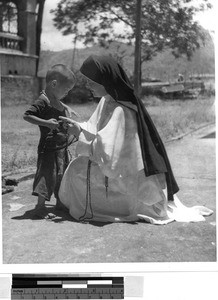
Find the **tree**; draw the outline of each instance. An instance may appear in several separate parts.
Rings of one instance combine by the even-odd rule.
[[[141,23],[142,11],[142,0],[137,0],[136,7],[135,20],[136,20],[135,39],[135,57],[134,66],[135,64],[134,71],[134,86],[136,94],[140,95],[141,79],[141,27],[142,21]]]
[[[196,12],[212,7],[208,0],[198,0],[198,6],[192,6],[192,0],[142,0],[141,49],[142,53],[141,62],[152,59],[153,56],[167,47],[172,49],[172,53],[177,57],[181,55],[185,55],[190,59],[195,50],[200,47],[201,42],[205,41],[205,32],[197,22],[193,18]],[[75,0],[61,0],[53,11],[54,15],[54,23],[57,29],[61,30],[64,35],[77,34],[77,40],[83,41],[85,45],[92,45],[97,42],[103,40],[108,42],[116,40],[128,43],[133,45],[135,38],[135,29],[136,25],[135,12],[136,0]],[[118,29],[122,26],[122,30]]]
[[[40,55],[41,45],[41,41],[42,23],[43,15],[45,0],[38,0],[38,11],[36,23],[36,54],[39,58]],[[36,66],[36,76],[38,72],[39,60],[39,59],[37,59]]]

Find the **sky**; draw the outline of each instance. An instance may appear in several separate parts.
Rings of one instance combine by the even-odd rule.
[[[73,47],[73,36],[69,35],[70,36],[63,36],[61,32],[54,27],[53,22],[53,16],[50,12],[50,10],[55,8],[60,0],[46,0],[45,3],[43,19],[43,26],[41,38],[41,43],[42,50],[44,50],[59,51],[65,49],[69,49]],[[216,21],[215,12],[215,8],[214,8],[209,11],[202,13],[198,14],[198,16],[196,16],[196,20],[206,29],[211,30],[209,31],[215,30],[216,24],[215,19]],[[79,43],[78,42],[77,47],[83,47],[83,43]],[[215,1],[217,0],[210,0],[211,3],[215,5]],[[196,1],[198,0],[193,0]]]

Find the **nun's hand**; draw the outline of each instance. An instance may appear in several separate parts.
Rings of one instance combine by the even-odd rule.
[[[61,117],[59,117],[64,123],[65,121],[68,125],[68,134],[70,135],[74,135],[77,139],[82,131],[82,129],[79,124],[75,121],[69,118],[59,116]]]
[[[77,122],[72,119],[67,117],[59,116],[59,119],[69,124],[73,124]]]

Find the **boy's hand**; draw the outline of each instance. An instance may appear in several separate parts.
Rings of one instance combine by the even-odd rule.
[[[56,119],[52,118],[48,120],[47,119],[46,126],[52,130],[57,128],[59,125],[58,121]]]

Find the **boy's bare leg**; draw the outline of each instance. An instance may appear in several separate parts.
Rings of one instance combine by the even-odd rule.
[[[45,208],[45,198],[40,195],[38,195],[38,201],[35,207],[36,209],[41,208]]]
[[[44,218],[46,216],[47,216],[48,213],[45,205],[45,198],[40,195],[38,197],[38,201],[35,207],[35,215],[39,217]]]

